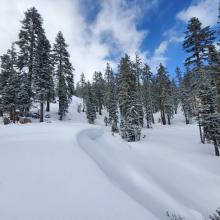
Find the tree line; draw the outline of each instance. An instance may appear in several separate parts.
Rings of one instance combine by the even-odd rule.
[[[184,34],[185,38],[182,46],[188,55],[184,63],[185,68],[183,71],[177,66],[175,76],[172,80],[164,65],[160,64],[156,74],[152,74],[150,67],[147,63],[143,63],[138,54],[133,62],[126,53],[121,59],[118,66],[118,70],[114,73],[109,64],[107,64],[104,75],[100,72],[95,72],[93,78],[92,82],[86,81],[83,73],[81,79],[76,85],[76,94],[83,99],[83,112],[86,109],[87,116],[89,123],[93,123],[96,117],[96,113],[102,114],[103,106],[107,109],[108,115],[105,119],[105,124],[111,126],[112,132],[120,132],[121,137],[128,141],[140,141],[141,131],[146,120],[146,127],[151,128],[154,121],[153,113],[160,112],[160,120],[163,125],[170,125],[172,122],[173,115],[177,113],[178,106],[181,106],[185,119],[185,124],[191,124],[194,118],[197,120],[200,134],[201,143],[210,142],[214,144],[215,155],[219,157],[220,137],[220,52],[216,44],[220,46],[219,36],[220,32],[220,28],[213,30],[208,26],[204,27],[197,17],[189,20]]]
[[[183,48],[188,55],[185,61],[185,67],[182,71],[178,66],[176,70],[176,76],[172,79],[163,64],[159,65],[156,75],[152,73],[150,66],[137,55],[133,61],[127,53],[120,59],[117,71],[113,71],[112,67],[107,63],[105,72],[95,72],[92,81],[87,81],[83,72],[74,90],[73,70],[67,45],[62,32],[58,33],[52,46],[47,38],[43,25],[43,19],[34,6],[27,10],[21,23],[21,29],[18,35],[18,40],[12,43],[11,48],[1,56],[0,89],[0,117],[6,112],[14,122],[17,110],[20,115],[27,115],[34,103],[38,103],[40,107],[40,121],[44,121],[44,108],[50,112],[50,103],[58,101],[59,105],[58,115],[61,121],[67,112],[73,94],[82,98],[83,102],[82,106],[78,106],[78,111],[86,112],[88,123],[94,123],[97,114],[101,115],[104,108],[108,111],[108,116],[104,118],[105,124],[111,126],[112,132],[119,132],[122,138],[128,141],[139,141],[141,137],[141,130],[145,126],[150,129],[155,122],[153,114],[160,111],[160,122],[164,125],[170,125],[174,116],[177,112],[178,107],[181,106],[185,119],[186,124],[190,124],[196,118],[199,128],[201,143],[210,142],[214,143],[215,154],[219,157],[220,136],[220,52],[216,44],[220,46],[219,36],[220,28],[213,30],[208,26],[204,27],[197,17],[191,18],[186,26],[185,37],[183,44]]]
[[[7,52],[1,56],[0,89],[0,116],[3,116],[3,113],[8,113],[11,121],[15,122],[17,113],[18,111],[20,115],[26,116],[34,103],[39,103],[40,107],[40,122],[43,122],[44,118],[44,107],[46,104],[46,111],[50,111],[50,103],[55,101],[56,97],[59,103],[59,109],[60,121],[67,111],[74,91],[73,73],[74,69],[70,61],[70,57],[64,37],[61,31],[59,32],[56,37],[53,48],[46,36],[43,26],[43,19],[34,6],[24,13],[24,18],[21,22],[22,27],[18,35],[18,40],[12,43],[11,48],[7,50]]]
[[[102,110],[107,109],[108,116],[104,118],[105,124],[111,126],[112,132],[119,132],[122,138],[128,141],[139,141],[141,136],[141,130],[144,126],[144,121],[146,121],[146,127],[150,129],[155,122],[153,113],[160,111],[161,117],[161,123],[164,125],[170,125],[172,122],[173,115],[177,113],[177,109],[179,104],[179,98],[178,87],[175,80],[171,80],[165,67],[161,63],[156,74],[154,76],[148,64],[144,64],[139,56],[137,54],[134,61],[126,54],[121,59],[118,66],[118,72],[114,73],[109,63],[107,63],[105,73],[95,72],[91,82],[86,80],[84,74],[82,73],[79,81],[76,85],[76,95],[83,99],[83,106],[79,108],[86,113],[89,123],[93,124],[96,118],[96,114],[102,115]]]

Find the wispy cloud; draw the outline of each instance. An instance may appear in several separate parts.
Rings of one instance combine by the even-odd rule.
[[[177,18],[185,22],[187,22],[190,18],[195,17],[199,18],[199,19],[205,27],[206,26],[211,26],[216,24],[217,23],[218,15],[219,0],[201,0],[191,5],[187,8],[181,11],[177,14]]]
[[[18,33],[21,26],[20,22],[24,16],[24,10],[35,5],[44,19],[44,25],[48,38],[52,43],[59,29],[63,32],[69,47],[72,62],[75,69],[76,79],[78,79],[81,72],[84,72],[90,80],[94,70],[103,71],[107,61],[111,61],[114,66],[116,64],[112,61],[112,57],[121,55],[126,52],[132,56],[137,52],[140,52],[140,47],[143,40],[147,36],[147,31],[141,31],[137,29],[137,21],[141,15],[140,11],[144,9],[145,13],[149,10],[156,7],[159,1],[160,0],[123,1],[125,0],[110,0],[100,1],[100,9],[92,22],[88,22],[85,18],[85,15],[81,12],[82,7],[87,7],[79,0],[21,0],[1,0],[0,15],[0,52],[1,54],[9,48],[11,42],[17,40]]]
[[[158,67],[161,62],[164,66],[166,66],[168,57],[167,58],[166,53],[169,49],[170,45],[175,44],[181,44],[184,38],[181,32],[177,31],[175,27],[174,27],[170,29],[169,29],[163,33],[164,41],[163,39],[157,48],[156,48],[151,56],[148,55],[148,60],[147,60],[152,69],[153,73],[156,73]]]

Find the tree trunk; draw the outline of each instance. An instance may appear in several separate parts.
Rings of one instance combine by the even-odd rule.
[[[185,110],[184,113],[186,125],[190,123],[189,122],[186,112],[185,114]]]
[[[200,136],[201,143],[205,144],[204,143],[203,137],[202,128],[200,122],[200,117],[198,114],[198,123]]]
[[[200,137],[201,143],[205,144],[204,143],[203,138],[202,129],[199,121],[199,127]]]
[[[167,117],[168,125],[171,125],[170,116],[168,115]]]
[[[12,107],[12,118],[14,124],[16,120],[15,110],[15,107]]]
[[[3,112],[4,111],[0,110],[0,117],[3,117]]]
[[[177,108],[175,108],[175,114],[177,114]]]
[[[9,115],[10,121],[13,121],[13,115],[12,106],[10,109]]]
[[[59,101],[58,115],[61,115],[60,108],[61,110],[61,106]]]
[[[44,108],[43,99],[43,95],[41,95],[40,109],[40,122],[43,122],[44,120],[43,109],[44,111],[43,106]]]
[[[102,115],[101,109],[102,111],[102,106],[99,106],[98,111],[99,109],[99,115]]]
[[[50,110],[50,103],[47,99],[46,108],[46,112],[49,112]]]
[[[215,156],[220,156],[219,147],[218,147],[216,139],[214,139],[214,144],[215,152]]]
[[[150,128],[149,121],[147,119],[147,128]]]
[[[82,112],[85,112],[85,102],[83,98],[83,107]]]
[[[154,125],[155,122],[153,114],[152,115],[152,122]]]
[[[163,125],[166,125],[166,120],[165,115],[162,109],[161,111],[161,120]]]

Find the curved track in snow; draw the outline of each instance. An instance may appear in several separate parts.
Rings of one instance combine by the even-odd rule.
[[[142,161],[143,158],[135,159],[132,154],[134,153],[130,147],[125,143],[122,144],[117,138],[112,138],[112,136],[103,132],[102,128],[91,128],[83,131],[78,135],[77,140],[80,146],[96,163],[107,176],[112,183],[126,193],[135,200],[147,210],[151,212],[155,217],[161,220],[163,219],[167,219],[166,214],[167,210],[171,213],[177,213],[191,220],[196,219],[202,219],[202,214],[193,203],[187,198],[179,198],[179,195],[174,194],[165,188],[161,185],[160,181],[157,177],[157,172],[154,174],[154,168],[150,167],[146,167],[146,161]],[[191,203],[191,207],[186,206]]]
[[[117,134],[114,138],[109,132],[104,132],[103,118],[98,116],[97,122],[101,127],[88,125],[85,115],[77,113],[77,106],[82,101],[74,97],[70,112],[63,123],[57,119],[58,105],[52,105],[51,119],[52,123],[0,126],[0,219],[15,220],[58,220],[62,219],[95,220],[99,219],[112,220],[167,220],[166,212],[179,214],[187,220],[200,220],[212,213],[220,206],[220,159],[213,156],[213,147],[209,144],[204,145],[200,144],[196,125],[184,126],[184,118],[180,115],[175,116],[172,126],[162,126],[156,123],[153,129],[143,129],[143,133],[148,137],[136,143],[123,142]]]

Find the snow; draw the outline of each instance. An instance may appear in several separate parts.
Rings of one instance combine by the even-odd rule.
[[[200,143],[197,125],[185,125],[181,114],[176,115],[171,126],[163,126],[158,123],[154,125],[154,129],[143,129],[142,136],[147,135],[140,142],[132,143],[125,142],[117,135],[112,136],[108,128],[104,127],[103,118],[99,116],[96,125],[88,125],[85,114],[77,112],[77,105],[82,101],[74,96],[69,113],[63,122],[59,121],[57,114],[57,104],[52,105],[49,123],[35,123],[24,125],[17,124],[4,126],[0,124],[0,219],[9,220],[68,220],[72,219],[83,220],[140,220],[144,219],[157,220],[167,220],[166,212],[175,213],[190,220],[203,219],[214,212],[220,204],[220,161],[214,154],[212,145]],[[159,114],[155,114],[156,122]]]

